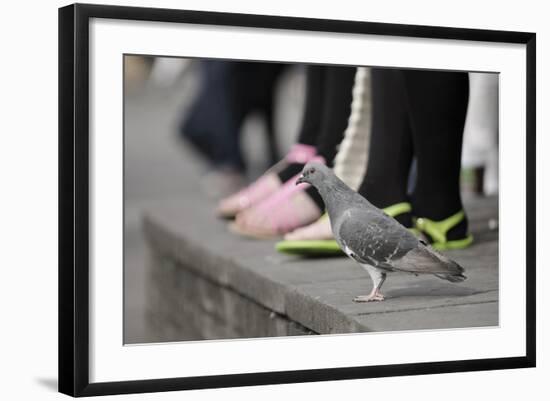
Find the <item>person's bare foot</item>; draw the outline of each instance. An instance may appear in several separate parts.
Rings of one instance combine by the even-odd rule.
[[[289,233],[285,234],[284,239],[292,241],[315,240],[327,240],[334,239],[329,220],[328,215],[325,214],[320,218],[318,220],[307,226],[299,228]]]

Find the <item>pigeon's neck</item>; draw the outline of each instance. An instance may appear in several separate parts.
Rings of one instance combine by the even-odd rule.
[[[356,197],[360,196],[339,179],[335,177],[335,180],[325,185],[320,186],[318,190],[326,206],[330,218],[334,221],[340,211],[345,210],[342,206],[346,205],[349,202],[353,202]]]

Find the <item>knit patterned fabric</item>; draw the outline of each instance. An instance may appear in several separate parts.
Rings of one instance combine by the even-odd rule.
[[[358,67],[356,73],[352,96],[353,95],[350,115],[347,127],[344,133],[344,138],[341,143],[334,161],[334,170],[335,174],[354,190],[357,190],[365,175],[368,155],[369,142],[371,126],[371,101],[370,78],[370,69],[365,67]]]

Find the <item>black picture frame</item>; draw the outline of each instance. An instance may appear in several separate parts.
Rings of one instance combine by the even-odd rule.
[[[364,22],[179,10],[96,5],[76,4],[59,8],[59,391],[72,396],[83,396],[227,387],[395,376],[535,367],[536,362],[536,270],[535,161],[536,113],[536,34],[532,33]],[[150,21],[330,32],[526,44],[526,125],[527,165],[526,262],[526,355],[519,357],[468,360],[390,365],[239,374],[115,382],[90,383],[89,376],[89,194],[89,73],[89,23],[91,18]]]

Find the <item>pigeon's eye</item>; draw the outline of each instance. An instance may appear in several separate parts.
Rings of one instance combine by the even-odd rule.
[[[316,173],[315,172],[315,168],[311,168],[310,170],[310,174]]]

